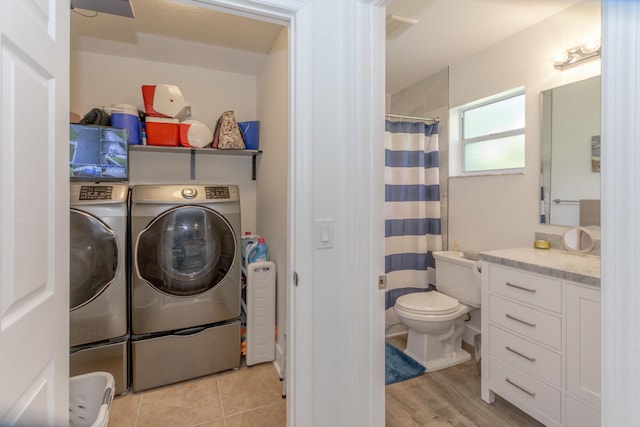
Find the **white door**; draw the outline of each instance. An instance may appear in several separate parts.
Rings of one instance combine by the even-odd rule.
[[[68,185],[69,11],[69,0],[0,0],[0,421],[0,425],[58,426],[68,424],[68,316],[69,224]]]

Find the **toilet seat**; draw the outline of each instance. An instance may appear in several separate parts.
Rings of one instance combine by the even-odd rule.
[[[426,292],[417,292],[404,295],[398,298],[395,303],[398,308],[406,313],[430,315],[444,315],[456,312],[460,306],[459,301],[455,299],[436,291],[430,291]]]

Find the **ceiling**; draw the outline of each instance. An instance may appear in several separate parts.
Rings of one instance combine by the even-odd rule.
[[[77,9],[71,15],[71,48],[77,50],[188,65],[246,74],[257,74],[282,27],[273,23],[258,21],[217,11],[177,3],[170,0],[130,0],[135,14],[135,19]],[[394,93],[446,67],[577,3],[582,0],[392,0],[386,12],[419,21],[393,40],[387,40],[386,53],[386,93]]]
[[[386,93],[394,93],[446,67],[483,50],[510,36],[515,34],[583,0],[393,0],[387,8],[387,15],[392,14],[417,20],[416,24],[394,40],[387,40],[386,51]]]
[[[97,53],[188,65],[225,71],[254,75],[258,73],[270,49],[283,27],[276,24],[223,13],[215,10],[186,5],[169,0],[130,0],[135,15],[135,19],[74,8],[71,14],[71,49]],[[98,0],[103,1],[121,1],[117,0]]]

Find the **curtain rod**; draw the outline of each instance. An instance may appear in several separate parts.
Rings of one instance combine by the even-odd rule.
[[[426,118],[420,117],[408,116],[389,114],[385,114],[386,117],[413,120],[425,121],[439,123],[441,119],[437,118]]]

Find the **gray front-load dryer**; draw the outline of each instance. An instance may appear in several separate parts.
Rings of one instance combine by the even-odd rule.
[[[185,184],[181,185],[135,185],[131,191],[131,298],[133,390],[137,391],[236,367],[240,361],[240,309],[241,279],[240,252],[240,209],[239,188],[234,185]]]

